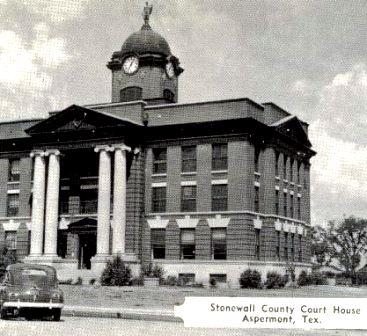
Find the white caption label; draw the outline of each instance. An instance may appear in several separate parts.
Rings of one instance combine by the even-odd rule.
[[[186,297],[183,305],[179,306],[175,306],[175,316],[183,319],[185,327],[222,328],[271,328],[292,329],[296,328],[307,329],[367,329],[367,298],[280,298],[214,297]]]

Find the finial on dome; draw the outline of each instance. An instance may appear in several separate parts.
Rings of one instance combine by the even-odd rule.
[[[149,4],[147,1],[146,3],[142,13],[144,21],[144,27],[150,28],[149,21],[151,13],[152,15],[153,5],[149,5]]]

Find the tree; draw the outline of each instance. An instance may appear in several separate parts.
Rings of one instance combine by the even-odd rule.
[[[8,250],[5,246],[0,252],[0,280],[1,280],[3,276],[8,265],[16,263],[16,256],[15,251],[11,250]]]
[[[120,255],[116,255],[118,256],[114,256],[112,261],[108,261],[104,270],[101,276],[101,284],[107,286],[126,286],[130,284],[132,276],[131,271],[129,267],[125,265]]]
[[[353,217],[348,217],[339,222],[331,221],[326,229],[316,228],[313,237],[313,251],[316,262],[322,265],[328,265],[332,260],[336,260],[344,270],[347,276],[351,278],[353,284],[356,283],[356,272],[358,267],[360,266],[361,258],[367,251],[367,220]]]

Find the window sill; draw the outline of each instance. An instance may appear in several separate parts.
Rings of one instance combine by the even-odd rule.
[[[155,177],[166,177],[167,175],[167,173],[158,173],[150,175],[154,178]]]
[[[181,176],[193,176],[197,174],[196,170],[195,172],[181,172]]]
[[[228,170],[212,170],[211,173],[214,174],[227,174],[228,172]]]

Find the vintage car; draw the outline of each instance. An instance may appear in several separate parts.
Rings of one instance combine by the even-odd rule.
[[[28,264],[19,263],[17,264],[9,265],[6,269],[5,275],[0,286],[0,318],[5,319],[11,316],[16,317],[20,316],[28,319],[48,317],[59,322],[64,300],[62,290],[58,288],[58,283],[56,271],[52,266]]]

